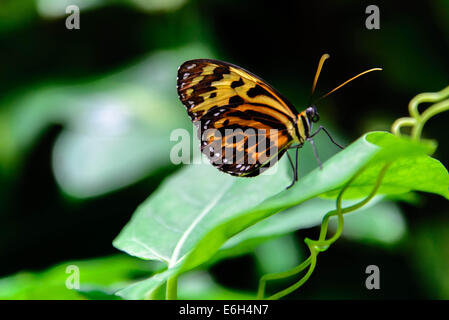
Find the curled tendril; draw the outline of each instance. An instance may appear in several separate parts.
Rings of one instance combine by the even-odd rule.
[[[268,274],[263,276],[260,280],[257,295],[257,299],[264,299],[267,280],[277,280],[296,275],[303,271],[308,267],[306,274],[298,281],[289,287],[270,296],[266,299],[278,299],[293,292],[304,284],[312,274],[316,265],[318,254],[327,250],[340,236],[343,230],[344,224],[343,214],[359,209],[370,201],[376,194],[391,163],[387,163],[381,169],[371,193],[363,200],[356,204],[345,208],[341,207],[342,198],[344,193],[355,179],[363,172],[363,169],[351,178],[340,191],[336,200],[336,209],[327,213],[322,220],[319,238],[318,240],[314,240],[307,238],[304,240],[310,250],[310,255],[306,260],[296,267],[284,272]],[[421,138],[423,127],[430,118],[442,112],[449,110],[449,86],[444,89],[435,93],[423,93],[416,96],[409,102],[409,109],[410,117],[405,117],[397,119],[393,124],[391,128],[392,133],[398,136],[402,135],[399,130],[403,127],[411,127],[411,138],[418,140]],[[338,216],[338,226],[334,235],[330,238],[326,239],[328,228],[329,218],[336,215]],[[419,104],[428,102],[434,103],[424,111],[421,114],[418,109]]]
[[[305,240],[310,252],[310,256],[302,263],[293,269],[283,272],[264,275],[259,282],[259,286],[257,295],[257,299],[264,299],[265,294],[266,282],[269,280],[276,280],[286,278],[297,274],[309,267],[305,275],[297,282],[289,287],[270,296],[266,299],[273,300],[278,299],[292,292],[300,287],[306,282],[313,272],[316,265],[318,254],[327,250],[341,235],[344,225],[343,214],[356,210],[368,203],[373,198],[377,192],[385,175],[390,163],[384,165],[379,174],[374,187],[369,195],[363,200],[358,203],[342,209],[342,199],[344,192],[348,189],[351,184],[363,171],[362,169],[348,181],[339,193],[336,202],[336,210],[329,211],[324,217],[321,226],[320,235],[318,240],[314,240],[307,238]],[[338,226],[334,235],[330,238],[326,239],[328,228],[329,218],[336,215],[338,216]]]
[[[419,140],[421,137],[423,126],[430,118],[442,112],[449,110],[449,86],[439,92],[431,93],[422,93],[414,97],[409,104],[409,109],[410,117],[398,118],[393,124],[391,128],[392,133],[399,136],[401,127],[412,127],[411,135],[413,139]],[[424,103],[430,103],[435,103],[429,107],[424,111],[421,114],[418,109],[419,104]]]

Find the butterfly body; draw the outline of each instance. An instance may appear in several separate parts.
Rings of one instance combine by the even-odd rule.
[[[312,124],[318,115],[314,106],[298,113],[292,104],[270,85],[250,72],[230,63],[208,59],[198,59],[184,62],[179,68],[177,84],[178,94],[181,101],[187,109],[188,114],[198,130],[202,152],[208,156],[212,164],[222,171],[237,176],[255,176],[278,161],[289,147],[294,145],[300,148],[310,136]],[[232,157],[225,157],[230,153],[228,148],[233,148]],[[255,139],[255,143],[249,144],[250,137]],[[207,130],[216,132],[207,135]],[[265,140],[265,144],[258,143]],[[244,132],[250,132],[245,136]]]

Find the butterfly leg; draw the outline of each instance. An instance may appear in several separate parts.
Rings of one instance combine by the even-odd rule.
[[[302,144],[300,145],[298,145],[287,148],[290,149],[296,149],[295,154],[295,164],[293,164],[293,159],[292,161],[291,157],[287,151],[287,154],[288,158],[293,171],[293,178],[292,183],[286,188],[288,189],[294,185],[297,180],[298,182],[299,177],[298,173],[299,169],[298,156],[299,158],[299,150],[302,146]]]
[[[318,163],[321,170],[322,170],[322,163],[320,159],[319,158],[317,150],[314,142],[312,138],[310,136],[308,139],[307,137],[307,142],[308,140],[311,144],[313,151],[315,157]]]
[[[321,126],[311,135],[310,134],[310,138],[312,138],[318,133],[322,130],[327,134],[332,143],[339,147],[339,148],[344,149],[341,145],[334,141],[334,140],[330,134],[325,127]]]
[[[291,183],[286,189],[288,189],[294,185],[297,180],[297,164],[296,166],[294,165],[292,160],[288,152],[288,151],[286,152],[291,166],[293,171],[293,179]]]

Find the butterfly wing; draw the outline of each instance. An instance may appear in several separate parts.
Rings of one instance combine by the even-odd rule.
[[[301,143],[302,139],[296,124],[298,114],[294,107],[278,92],[263,80],[251,73],[237,66],[222,61],[207,59],[198,59],[184,62],[179,68],[177,84],[178,94],[180,99],[187,109],[188,114],[197,127],[202,151],[218,169],[227,173],[240,176],[254,176],[275,163],[282,155],[288,146],[295,141]]]

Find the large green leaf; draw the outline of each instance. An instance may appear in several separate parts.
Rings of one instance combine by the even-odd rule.
[[[148,199],[139,207],[132,219],[113,243],[118,248],[141,258],[161,260],[167,263],[169,269],[146,280],[119,291],[120,296],[131,299],[139,299],[146,296],[170,277],[194,268],[208,261],[229,238],[266,217],[320,195],[333,196],[358,172],[364,168],[363,172],[353,183],[345,194],[350,198],[357,198],[367,194],[372,188],[382,165],[388,162],[393,162],[379,191],[380,194],[395,194],[416,190],[437,193],[449,199],[449,176],[446,169],[437,161],[425,155],[434,152],[435,146],[431,143],[421,143],[397,137],[385,132],[373,132],[362,137],[326,162],[321,170],[316,168],[289,190],[283,189],[289,179],[283,174],[264,176],[253,179],[245,179],[229,177],[219,173],[210,166],[186,168],[168,180]]]
[[[401,213],[399,208],[395,203],[384,201],[368,207],[364,207],[360,210],[349,213],[345,217],[344,228],[342,233],[342,237],[354,241],[358,241],[362,243],[387,247],[398,244],[404,237],[407,229],[405,219]],[[330,224],[330,229],[334,231],[337,229],[337,219],[331,219]]]
[[[238,179],[221,173],[213,167],[207,164],[201,164],[187,167],[165,181],[160,189],[146,200],[137,210],[131,221],[125,228],[114,242],[115,246],[133,255],[146,259],[160,260],[173,267],[179,263],[208,230],[226,221],[237,213],[242,211],[249,210],[259,203],[283,189],[287,186],[290,180],[283,166],[279,166],[277,175],[262,175],[253,179]],[[203,189],[206,184],[208,189]]]
[[[269,217],[242,231],[226,241],[217,253],[209,263],[213,263],[224,258],[244,254],[250,252],[263,242],[298,230],[312,227],[320,224],[325,214],[335,208],[335,200],[315,198],[306,202]],[[398,207],[395,203],[383,201],[383,197],[376,197],[366,205],[359,209],[345,216],[345,227],[342,236],[355,240],[383,245],[393,244],[401,238],[404,234],[406,229],[405,222]],[[343,207],[347,207],[358,201],[346,200],[343,203]],[[330,227],[333,227],[334,218],[330,219]]]

